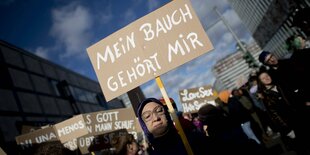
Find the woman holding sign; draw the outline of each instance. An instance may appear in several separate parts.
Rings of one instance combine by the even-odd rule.
[[[140,103],[138,110],[138,116],[140,124],[148,140],[149,144],[148,151],[149,155],[169,155],[173,154],[182,155],[187,155],[186,150],[184,145],[182,142],[181,138],[177,132],[176,128],[175,128],[168,111],[166,107],[158,100],[154,98],[149,98]]]

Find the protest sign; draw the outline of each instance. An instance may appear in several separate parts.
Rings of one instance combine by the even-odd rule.
[[[7,155],[2,149],[0,146],[0,155]]]
[[[78,138],[78,147],[82,154],[86,154],[93,151],[98,151],[111,148],[111,142],[113,138],[121,135],[125,135],[128,134],[127,130],[125,129],[119,129],[121,130],[116,130],[111,132],[99,135],[93,136],[85,136]]]
[[[71,139],[66,141],[66,142],[63,143],[63,145],[64,147],[69,149],[70,150],[74,151],[74,150],[78,149],[77,139],[79,138],[75,137]]]
[[[102,111],[84,114],[83,115],[89,134],[87,135],[98,135],[110,132],[121,129],[127,129],[128,132],[137,132],[137,120],[135,116],[134,112],[132,108],[121,108],[123,109],[118,109]],[[140,131],[142,130],[139,127]]]
[[[49,141],[54,141],[58,140],[57,135],[53,127],[46,127],[48,128],[40,129],[36,130],[32,132],[18,136],[16,137],[16,141],[18,145],[20,145],[22,149],[23,149],[27,148],[32,147],[33,144],[38,144]]]
[[[181,65],[213,49],[213,47],[202,26],[189,0],[178,0],[171,2],[151,13],[137,20],[129,25],[96,43],[88,48],[87,51],[106,99],[108,101],[132,89]]]
[[[32,132],[38,129],[40,129],[40,128],[35,126],[23,125],[21,128],[21,134],[24,134]]]
[[[179,93],[180,100],[182,104],[184,113],[191,112],[189,113],[194,113],[198,112],[199,108],[204,105],[207,104],[211,104],[215,105],[215,100],[217,97],[217,92],[211,88],[213,87],[211,86],[203,86],[201,87],[188,89],[180,90]]]
[[[88,132],[82,115],[79,115],[75,116],[62,122],[55,124],[54,127],[57,134],[57,136],[61,142],[62,143],[64,143],[75,138],[83,136],[87,134],[88,134]]]

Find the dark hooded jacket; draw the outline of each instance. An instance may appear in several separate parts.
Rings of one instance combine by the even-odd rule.
[[[180,155],[186,155],[187,153],[184,145],[181,138],[178,133],[175,127],[168,111],[167,107],[163,105],[160,101],[154,98],[149,98],[140,103],[137,113],[138,118],[141,126],[147,138],[149,143],[149,147],[147,151],[148,151],[149,155],[173,155],[171,154]],[[168,132],[163,136],[155,138],[149,131],[147,127],[142,118],[142,113],[144,106],[150,102],[154,102],[160,105],[164,106],[166,119],[168,120]]]
[[[210,104],[206,104],[200,108],[198,112],[199,118],[202,122],[203,125],[207,125],[207,131],[212,143],[212,147],[214,154],[220,154],[218,155],[227,154],[239,154],[244,155],[248,154],[255,155],[261,155],[265,153],[263,149],[259,145],[253,141],[247,138],[240,125],[236,125],[235,121],[234,121],[228,116],[226,116],[224,111],[220,108],[214,106]]]

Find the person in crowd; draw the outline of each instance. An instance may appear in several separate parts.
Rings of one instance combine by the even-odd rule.
[[[250,74],[248,81],[249,81],[249,95],[252,100],[256,112],[261,122],[263,134],[262,135],[262,139],[261,139],[264,143],[268,143],[271,139],[271,137],[269,137],[273,135],[273,133],[270,127],[269,128],[270,120],[270,119],[267,114],[267,110],[260,96],[262,95],[258,92],[257,91],[258,86],[257,83],[257,72],[259,71],[256,71],[255,74]],[[265,69],[265,67],[263,66],[259,68],[261,69]]]
[[[184,113],[181,111],[179,111],[176,105],[176,102],[173,100],[175,99],[169,98],[170,102],[171,102],[174,109],[175,110],[178,117],[180,123],[182,127],[184,132],[186,133],[184,134],[188,134],[190,133],[194,130],[194,126],[192,122],[192,117],[190,113]],[[164,98],[160,98],[159,100],[164,106],[165,107],[167,108],[166,102],[165,102]],[[191,137],[186,137],[189,138]]]
[[[310,47],[310,43],[308,39],[307,41],[303,36],[299,35],[294,35],[290,36],[290,37],[286,39],[286,45],[288,50],[292,52],[293,52],[304,49],[308,49]]]
[[[195,127],[195,130],[198,132],[202,132],[202,124],[198,117],[198,116],[199,115],[193,117],[193,123]]]
[[[290,59],[295,67],[294,68],[304,76],[308,76],[305,79],[310,77],[307,73],[309,73],[309,70],[310,62],[308,59],[310,56],[310,40],[304,40],[306,39],[302,36],[298,35],[294,35],[286,39],[286,45],[288,50],[291,51],[292,55],[291,53]]]
[[[237,99],[246,110],[251,117],[247,122],[250,126],[250,128],[255,134],[256,135],[251,135],[252,137],[252,139],[256,140],[257,143],[261,144],[262,139],[265,132],[265,130],[259,117],[257,113],[256,112],[257,110],[253,104],[251,99],[247,96],[244,95],[244,91],[247,91],[239,88],[232,90],[232,92],[233,96]]]
[[[263,51],[259,56],[259,61],[270,68],[268,71],[269,74],[272,78],[274,83],[278,84],[282,89],[283,93],[289,101],[296,109],[302,118],[303,117],[308,118],[309,122],[310,104],[310,90],[309,92],[310,81],[309,66],[306,66],[306,60],[309,56],[310,52],[294,52],[291,58],[278,60],[273,54],[267,51]],[[300,53],[308,53],[304,55]],[[305,55],[309,55],[308,57]]]
[[[202,131],[202,126],[199,126],[200,128],[194,125],[193,121],[189,121],[191,120],[185,118],[183,112],[178,112],[178,117],[183,130],[192,149],[194,153],[199,155],[199,154],[203,155],[206,154],[210,154],[209,146],[208,146],[210,142],[208,138],[209,137],[204,136],[204,133],[200,131]],[[203,147],[201,146],[204,145]],[[200,121],[198,122],[200,123]],[[200,125],[202,124],[198,124]]]
[[[185,118],[184,116],[186,116],[182,111],[178,111],[177,114],[178,118],[183,130],[185,133],[187,135],[193,132],[194,132],[195,128],[195,127],[191,120]],[[187,137],[188,139],[192,137]]]
[[[271,77],[274,83],[281,87],[282,92],[288,101],[292,106],[297,111],[298,117],[304,119],[306,122],[310,122],[310,93],[309,89],[310,83],[309,60],[306,59],[310,57],[310,51],[304,51],[306,50],[310,50],[303,47],[298,51],[294,51],[292,55],[289,59],[283,59],[279,60],[271,53],[267,51],[263,51],[259,56],[259,61],[265,65],[270,67],[268,73]],[[310,139],[309,127],[300,127],[300,129],[303,133],[303,137],[306,139]]]
[[[229,97],[230,99],[231,92],[228,90],[224,90],[220,92],[219,91],[218,98],[215,99],[215,101],[219,106],[225,113],[227,115],[229,112],[228,103]]]
[[[247,155],[245,154],[260,155],[268,153],[260,148],[258,144],[249,139],[243,131],[240,124],[233,122],[230,117],[226,115],[224,111],[220,108],[210,104],[206,104],[200,108],[198,112],[199,118],[203,125],[203,130],[210,139],[212,147],[213,154],[238,154]]]
[[[182,128],[189,143],[195,155],[196,154],[209,154],[208,145],[207,143],[210,141],[203,135],[203,132],[201,132],[201,128],[198,128],[193,122],[191,113],[183,113],[182,111],[178,111],[175,100],[171,98],[169,98],[173,106],[174,110],[176,110],[177,115]],[[164,99],[162,97],[160,100],[166,107],[166,103]],[[204,147],[200,147],[201,145],[202,144],[206,144]]]
[[[122,135],[114,137],[111,142],[112,147],[116,148],[115,149],[115,154],[118,155],[138,155],[139,147],[137,142],[132,134],[124,134],[126,135]]]
[[[193,120],[192,114],[190,113],[182,113],[184,119],[188,120],[192,122]]]
[[[78,151],[73,151],[63,146],[63,144],[59,141],[52,141],[50,142],[46,142],[38,144],[37,143],[37,148],[34,154],[35,155],[76,155],[81,153]]]
[[[226,115],[230,117],[232,121],[239,125],[240,125],[250,120],[250,115],[240,102],[239,102],[237,98],[233,97],[230,91],[229,90],[226,90],[219,92],[218,97],[220,100],[220,104],[219,102],[220,108],[222,108],[226,113]]]
[[[302,137],[305,136],[301,127],[305,124],[301,122],[302,120],[298,116],[298,112],[295,108],[289,101],[283,92],[282,88],[278,85],[273,82],[273,79],[266,70],[263,70],[258,73],[258,90],[262,95],[262,99],[266,107],[269,116],[271,120],[270,128],[271,127],[273,131],[280,133],[283,140],[287,145],[289,149],[290,148],[301,154],[304,154],[306,150],[305,144],[309,139],[303,143]]]
[[[251,98],[255,107],[261,111],[266,111],[266,109],[264,105],[260,99],[259,98],[257,92],[257,76],[256,74],[254,75],[250,75],[249,80],[248,78],[249,84],[249,95]]]
[[[149,143],[149,148],[148,146],[147,152],[151,155],[172,155],[170,154],[186,155],[187,153],[184,145],[181,138],[176,129],[171,118],[167,108],[158,100],[154,98],[148,98],[141,102],[138,108],[137,115],[141,126],[146,136]]]

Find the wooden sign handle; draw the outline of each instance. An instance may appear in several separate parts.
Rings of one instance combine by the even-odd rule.
[[[169,111],[172,116],[174,122],[184,144],[188,155],[193,155],[192,149],[191,148],[189,144],[186,136],[183,130],[179,120],[174,109],[170,100],[165,89],[161,79],[159,75],[157,78],[156,76],[156,82],[158,86],[159,87],[164,99],[166,104],[167,104]]]

